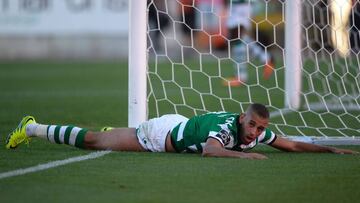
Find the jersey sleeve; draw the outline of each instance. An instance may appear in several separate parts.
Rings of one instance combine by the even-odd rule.
[[[225,130],[226,129],[221,129],[221,130],[217,132],[215,131],[210,131],[208,137],[214,138],[215,139],[219,141],[223,146],[225,146],[229,144],[231,139],[230,136],[231,136],[229,131]]]
[[[275,141],[277,137],[275,133],[270,130],[271,129],[266,128],[263,133],[259,136],[259,142],[265,144],[270,145]]]

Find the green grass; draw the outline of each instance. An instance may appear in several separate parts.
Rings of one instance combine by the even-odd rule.
[[[360,198],[360,172],[360,156],[351,155],[283,153],[264,146],[254,151],[266,154],[270,159],[260,161],[229,158],[203,158],[198,154],[180,154],[113,152],[100,158],[75,163],[34,173],[4,179],[0,179],[0,202],[157,202],[327,202],[357,202]],[[114,126],[127,126],[127,63],[67,63],[0,63],[0,173],[90,153],[91,151],[81,150],[67,146],[51,144],[44,140],[34,139],[30,146],[21,146],[15,150],[5,150],[4,145],[5,136],[17,125],[23,115],[29,114],[34,115],[39,122],[57,124],[71,124],[95,130],[107,125]],[[360,151],[360,146],[344,147]],[[174,92],[174,100],[179,99]],[[271,80],[265,85],[271,85]],[[150,114],[155,114],[152,108]],[[222,87],[217,88],[220,93]],[[164,111],[172,111],[165,108]]]
[[[0,121],[2,125],[7,124],[12,120],[17,120],[25,114],[30,114],[44,121],[57,123],[62,122],[69,123],[75,123],[89,127],[99,127],[105,125],[126,125],[127,117],[127,63],[112,64],[102,63],[47,63],[30,63],[0,64],[0,89],[1,95],[0,104],[2,108],[0,110]],[[7,131],[10,129],[3,129]]]

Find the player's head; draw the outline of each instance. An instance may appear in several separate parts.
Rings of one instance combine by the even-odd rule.
[[[248,144],[256,139],[265,129],[268,125],[269,121],[269,112],[267,108],[264,105],[256,103],[252,103],[247,109],[246,112],[241,114],[239,120],[239,121],[242,126],[243,130],[241,140],[244,144]]]

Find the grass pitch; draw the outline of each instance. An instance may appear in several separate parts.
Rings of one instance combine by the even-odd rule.
[[[357,202],[360,198],[360,172],[360,156],[351,155],[318,154],[310,153],[302,154],[281,152],[262,146],[254,151],[268,155],[269,160],[246,160],[231,158],[203,158],[198,154],[145,153],[113,152],[97,159],[83,161],[25,175],[0,179],[0,194],[1,202],[155,202],[307,202]],[[91,151],[81,150],[68,146],[51,144],[44,140],[34,139],[30,146],[21,146],[15,150],[5,150],[4,143],[6,135],[15,127],[24,115],[34,115],[38,122],[57,124],[71,124],[95,130],[107,125],[114,126],[127,126],[127,65],[122,63],[43,63],[18,63],[0,64],[0,174],[6,172],[29,167],[53,161],[62,160],[91,153]],[[360,151],[360,146],[345,147]]]

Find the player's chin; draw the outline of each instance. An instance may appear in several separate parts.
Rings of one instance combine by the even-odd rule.
[[[244,137],[243,139],[243,143],[247,145],[254,141],[255,140],[249,137]]]

